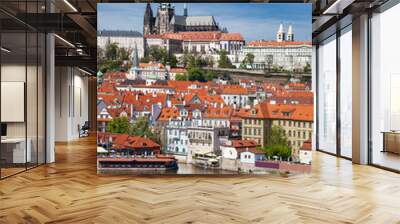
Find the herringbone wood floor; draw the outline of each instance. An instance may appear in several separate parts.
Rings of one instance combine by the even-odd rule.
[[[275,176],[249,177],[163,177],[97,176],[95,161],[95,138],[88,138],[80,141],[57,145],[57,163],[40,167],[10,178],[0,181],[0,223],[179,223],[386,223],[400,223],[400,175],[367,166],[353,165],[348,161],[320,153],[315,153],[312,174],[296,175],[288,177]]]

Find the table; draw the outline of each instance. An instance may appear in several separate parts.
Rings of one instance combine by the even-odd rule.
[[[19,138],[4,138],[6,139],[1,139],[1,153],[2,159],[4,159],[7,163],[20,164],[22,163],[31,162],[31,156],[32,158],[31,151],[31,139]],[[25,152],[25,148],[26,142],[28,143]]]

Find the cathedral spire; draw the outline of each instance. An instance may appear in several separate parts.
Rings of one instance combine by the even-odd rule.
[[[132,66],[134,68],[138,68],[139,66],[139,61],[138,50],[136,42],[135,41],[135,46],[131,54]]]
[[[283,24],[281,23],[278,30],[276,37],[277,37],[277,42],[281,42],[285,41],[285,34],[283,26]]]
[[[283,33],[284,31],[282,22],[279,27],[279,28],[278,32]]]
[[[287,36],[287,40],[290,41],[294,41],[294,35],[292,27],[292,25],[289,25]]]
[[[188,15],[187,3],[184,3],[184,11],[183,15],[185,16],[189,16]]]
[[[153,14],[152,9],[150,3],[147,3],[144,16],[143,30],[143,34],[144,36],[150,34],[151,34],[153,27]]]

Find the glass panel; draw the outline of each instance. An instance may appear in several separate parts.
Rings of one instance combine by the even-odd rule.
[[[398,170],[400,170],[400,102],[398,97],[400,96],[400,66],[398,58],[398,53],[400,50],[400,44],[398,40],[398,30],[394,29],[400,20],[400,4],[399,4],[380,14],[376,15],[372,18],[372,52],[371,56],[372,60],[372,76],[371,80],[372,90],[371,111],[372,121],[371,129],[372,135],[372,162],[378,165]]]
[[[341,155],[350,158],[352,157],[352,33],[351,26],[342,31],[340,39],[340,103],[340,109],[341,131],[341,137],[340,135],[341,143]]]
[[[0,60],[1,70],[1,104],[2,140],[0,146],[0,177],[3,178],[45,162],[45,73],[45,35],[28,26],[20,21],[26,19],[25,12],[32,13],[43,13],[45,10],[45,0],[38,1],[1,1],[0,6],[8,11],[13,13],[19,20],[12,18],[5,14],[0,12],[0,23],[1,56]]]
[[[318,112],[318,137],[319,149],[331,153],[336,153],[336,36],[333,36],[321,44],[318,49],[318,105],[319,103]]]
[[[38,143],[37,139],[38,125],[38,118],[37,120],[38,112],[37,101],[38,97],[37,93],[38,75],[38,66],[37,66],[39,58],[38,57],[38,36],[36,32],[28,32],[27,35],[28,60],[27,65],[27,93],[26,97],[27,109],[27,147],[29,159],[27,164],[28,168],[33,167],[37,165],[38,155]]]
[[[45,62],[46,58],[45,49],[45,35],[40,33],[38,37],[39,38],[38,53],[38,59],[39,57],[38,66],[38,106],[37,104],[38,110],[38,164],[42,164],[45,163],[45,86]]]
[[[8,176],[25,170],[26,161],[30,161],[30,151],[26,152],[26,135],[25,102],[26,80],[27,69],[26,62],[26,41],[27,41],[25,32],[3,32],[1,35],[1,44],[4,50],[1,50],[2,57],[1,58],[1,122],[3,131],[2,132],[1,149],[2,171],[2,177]]]

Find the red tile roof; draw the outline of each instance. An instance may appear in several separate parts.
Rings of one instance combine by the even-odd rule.
[[[308,140],[304,142],[300,149],[303,150],[311,151],[312,149],[312,141],[310,140]]]
[[[271,104],[270,107],[270,115],[272,119],[287,119],[301,121],[308,121],[312,122],[313,120],[313,105],[308,105],[300,104],[296,105],[278,104]],[[286,113],[290,114],[287,116],[284,114]]]
[[[295,41],[285,41],[281,42],[275,41],[268,41],[261,40],[257,41],[252,41],[247,44],[247,46],[255,47],[262,46],[296,46],[305,45],[310,46],[313,44],[309,41],[305,41],[301,42]]]
[[[152,140],[146,137],[136,136],[131,136],[127,134],[107,133],[98,132],[98,138],[103,140],[107,140],[111,137],[114,150],[115,149],[120,149],[124,148],[133,149],[151,149],[160,150],[160,145],[155,142]]]
[[[170,108],[164,108],[162,109],[160,114],[157,120],[160,121],[169,121],[169,119],[174,119],[180,116],[179,109],[174,107]]]
[[[97,93],[116,93],[117,91],[117,90],[114,85],[111,84],[107,82],[103,83],[102,85],[98,86],[97,91]]]
[[[247,95],[249,93],[248,90],[248,89],[238,85],[224,85],[221,90],[221,94],[236,95]]]
[[[150,62],[146,63],[140,63],[139,66],[140,68],[144,68],[155,67],[161,69],[165,68],[163,67],[165,66],[161,63],[153,62]]]
[[[261,145],[256,142],[257,141],[251,140],[231,140],[232,144],[232,146],[236,148],[240,148],[255,147],[259,146]]]
[[[261,103],[256,105],[250,109],[245,109],[245,111],[242,115],[242,117],[250,118],[269,119],[295,120],[300,121],[308,121],[313,122],[313,105],[293,104],[270,104],[266,102]]]
[[[224,40],[228,41],[226,40],[240,41],[244,41],[244,40],[243,36],[239,33],[222,33],[221,36],[220,40]]]
[[[150,35],[146,35],[145,38],[152,39],[171,39],[187,41],[215,41],[222,40],[229,41],[227,40],[236,41],[244,41],[244,39],[240,33],[223,33],[220,31],[210,31],[206,32],[202,31],[201,32],[193,31],[188,31],[190,32],[167,33],[165,33],[161,35],[154,34]]]
[[[113,71],[114,72],[109,72],[105,73],[103,77],[105,81],[106,80],[111,80],[122,79],[126,79],[126,74],[125,72]]]
[[[203,113],[203,117],[205,118],[214,119],[230,119],[231,116],[233,112],[233,108],[232,108],[228,106],[224,106],[223,108],[216,108],[210,107],[205,109]]]
[[[148,138],[139,136],[129,136],[126,140],[124,146],[126,146],[131,149],[135,149],[152,148],[160,148],[160,145]]]
[[[171,68],[169,71],[169,72],[174,73],[186,73],[187,70],[185,68],[181,68],[175,67],[177,68]]]

